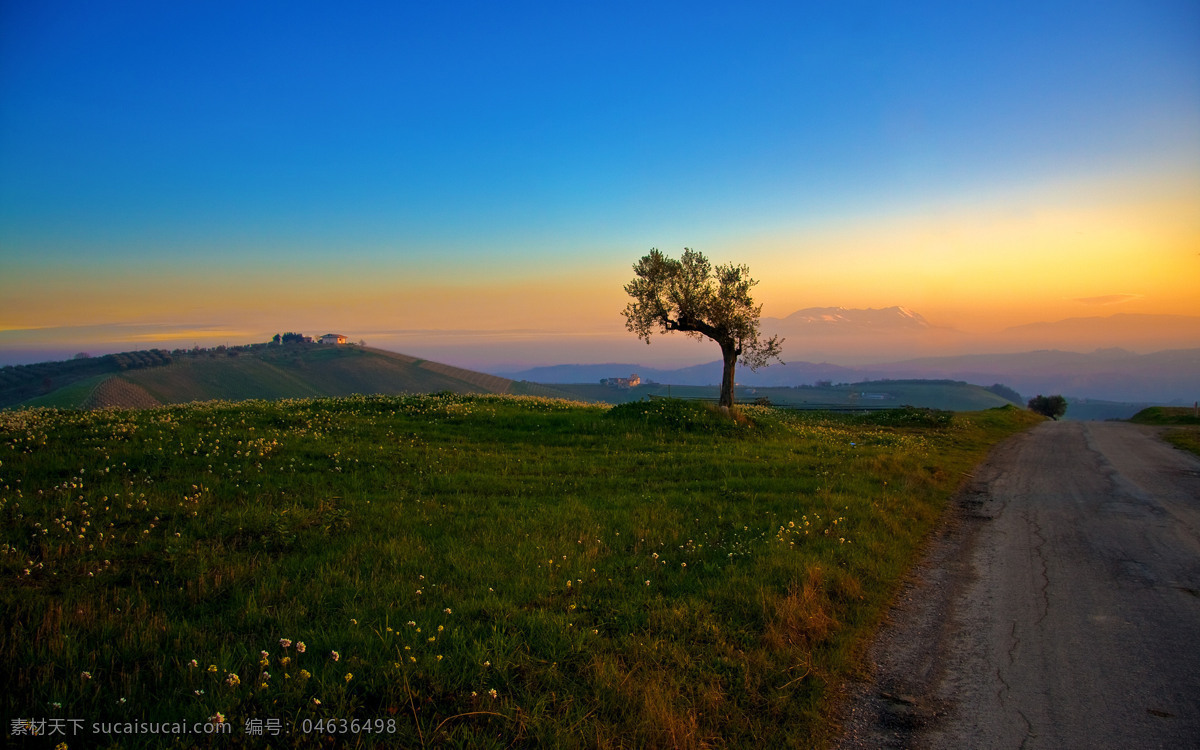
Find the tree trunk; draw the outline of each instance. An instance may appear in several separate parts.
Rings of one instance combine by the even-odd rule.
[[[732,407],[734,403],[735,370],[738,356],[735,346],[722,344],[722,350],[724,366],[719,405],[723,407]]]

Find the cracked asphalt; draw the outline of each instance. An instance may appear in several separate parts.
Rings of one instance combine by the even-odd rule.
[[[848,688],[841,748],[1200,748],[1200,460],[1157,439],[1157,429],[1124,423],[1047,422],[998,446],[961,495],[871,650],[872,679]]]

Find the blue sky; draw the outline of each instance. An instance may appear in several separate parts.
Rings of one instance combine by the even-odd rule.
[[[811,271],[840,253],[882,253],[921,269],[931,250],[902,232],[942,221],[970,237],[1008,218],[1018,227],[1037,214],[1128,216],[1145,238],[1166,218],[1172,239],[1152,246],[1171,276],[1191,272],[1181,249],[1200,235],[1190,203],[1200,183],[1200,5],[1192,2],[913,3],[601,3],[80,3],[7,0],[0,7],[0,271],[0,350],[32,340],[29,331],[86,327],[96,349],[105,326],[215,327],[247,336],[305,326],[348,330],[529,328],[549,316],[592,331],[620,330],[621,287],[634,260],[651,247],[700,249],[716,260],[747,261],[763,283],[767,315],[819,304],[891,305],[955,315],[945,298],[828,277],[814,290]],[[1118,273],[1072,291],[1078,297],[1131,293],[1150,311],[1187,313],[1186,290],[1157,277],[1138,281],[1149,292],[1115,287],[1129,276]],[[1017,262],[1060,251],[1031,226],[1013,230]],[[420,298],[420,306],[375,305],[376,316],[355,301]],[[1062,314],[1056,300],[1023,299],[1039,315]],[[983,253],[969,238],[954,252]],[[976,311],[980,320],[1005,314],[990,307]]]

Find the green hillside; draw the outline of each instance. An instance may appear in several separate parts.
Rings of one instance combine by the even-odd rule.
[[[824,408],[840,410],[857,408],[871,409],[909,406],[954,411],[972,411],[1000,407],[1013,403],[987,388],[958,381],[938,380],[896,380],[825,386],[736,388],[736,400],[741,403],[765,402],[775,406],[817,410]],[[580,400],[599,401],[616,404],[639,400],[649,396],[715,400],[719,395],[717,386],[677,386],[658,384],[643,385],[633,388],[621,389],[599,384],[553,384],[553,388]]]
[[[200,401],[297,398],[434,393],[529,395],[615,404],[641,400],[649,396],[716,400],[718,387],[648,384],[625,390],[599,384],[542,384],[508,379],[383,350],[353,345],[324,345],[299,342],[227,348],[131,352],[89,359],[0,368],[0,406],[44,406],[62,408],[144,407]],[[823,386],[737,388],[736,395],[739,403],[762,403],[800,409],[871,409],[909,406],[954,411],[972,411],[999,407],[1011,403],[1000,394],[980,386],[950,380],[897,380]]]
[[[382,350],[352,345],[338,346],[294,343],[290,344],[153,353],[130,353],[81,362],[47,363],[27,368],[6,368],[10,387],[0,392],[0,405],[52,406],[62,408],[142,407],[199,401],[298,398],[370,394],[391,395],[448,391],[463,394],[564,395],[555,389],[524,383]],[[29,394],[40,389],[44,392],[31,398]]]
[[[1197,416],[1197,410],[1192,407],[1149,407],[1140,411],[1129,420],[1140,424],[1157,425],[1200,425],[1200,416]]]
[[[130,372],[120,377],[142,388],[161,403],[182,403],[194,401],[296,398],[361,394],[393,395],[442,391],[461,393],[507,393],[511,381],[425,361],[399,354],[355,346],[295,345],[267,347],[233,357],[216,355],[181,358],[167,366]]]

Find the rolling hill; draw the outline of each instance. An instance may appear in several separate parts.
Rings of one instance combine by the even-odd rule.
[[[352,345],[336,346],[298,343],[203,350],[138,352],[81,360],[0,369],[0,407],[20,405],[68,408],[139,407],[213,400],[276,399],[363,394],[385,394],[450,392],[562,396],[553,389],[377,349]]]
[[[981,384],[1002,383],[1025,395],[1060,393],[1070,398],[1135,403],[1191,403],[1200,397],[1200,347],[1140,354],[1120,349],[1106,349],[1085,353],[1051,350],[1025,352],[932,357],[849,367],[831,364],[789,360],[755,372],[740,367],[736,375],[740,385],[758,388],[797,386],[826,381],[834,383],[858,383],[883,380],[950,380]],[[515,380],[532,380],[545,383],[597,383],[601,377],[640,375],[642,379],[677,385],[712,385],[720,382],[722,367],[720,360],[673,370],[647,368],[631,362],[600,365],[557,365],[504,374]]]
[[[950,411],[972,411],[1001,407],[1009,404],[1024,405],[1003,396],[1003,392],[963,382],[943,380],[894,380],[832,385],[789,387],[756,387],[738,386],[735,391],[737,403],[762,403],[786,408],[812,410],[826,409],[839,411],[907,407],[929,408]],[[622,389],[600,384],[556,383],[548,386],[580,401],[599,401],[618,404],[650,397],[669,397],[689,399],[716,400],[719,394],[717,386],[648,384]]]

